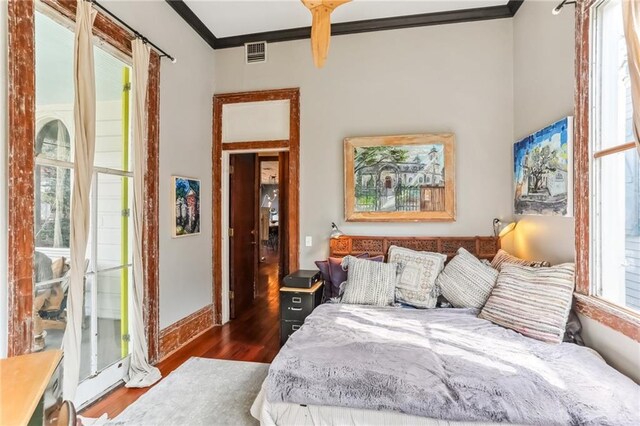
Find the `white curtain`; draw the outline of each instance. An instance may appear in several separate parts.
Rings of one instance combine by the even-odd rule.
[[[75,85],[74,114],[75,134],[74,173],[71,209],[70,244],[71,253],[70,258],[71,265],[67,303],[67,323],[63,339],[64,355],[64,370],[63,393],[65,399],[74,400],[79,380],[81,350],[84,289],[85,257],[90,225],[90,195],[95,147],[95,136],[96,106],[94,60],[92,38],[92,28],[96,13],[89,2],[77,0],[74,52],[74,81]]]
[[[161,377],[160,371],[149,364],[143,311],[144,307],[144,272],[142,260],[142,248],[144,197],[145,150],[146,118],[146,98],[150,57],[150,49],[142,40],[137,39],[132,42],[133,66],[133,97],[132,101],[133,121],[133,188],[134,192],[133,215],[134,238],[133,245],[133,297],[131,301],[131,317],[132,343],[131,360],[126,387],[147,387],[158,381]]]
[[[636,146],[640,156],[640,1],[636,0],[623,0],[623,11],[624,27],[628,56],[628,62],[631,84],[633,111],[633,121]]]

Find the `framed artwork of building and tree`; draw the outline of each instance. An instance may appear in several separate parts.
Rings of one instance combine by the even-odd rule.
[[[544,215],[571,216],[573,211],[572,198],[572,157],[573,117],[568,116],[538,131],[531,134],[514,144],[514,210],[516,215]]]
[[[389,136],[363,137],[346,138],[344,142],[345,180],[345,220],[350,221],[371,221],[390,222],[413,221],[455,221],[456,216],[454,135],[451,133]]]
[[[177,176],[172,176],[173,200],[174,204],[173,209],[174,222],[173,229],[173,237],[181,237],[200,234],[200,180]]]

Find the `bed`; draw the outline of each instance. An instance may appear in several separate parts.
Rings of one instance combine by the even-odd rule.
[[[595,351],[573,344],[549,344],[532,339],[477,317],[477,309],[410,309],[339,304],[323,304],[310,315],[301,329],[292,335],[270,366],[269,374],[252,408],[252,413],[263,425],[374,424],[411,425],[510,424],[574,424],[613,425],[640,424],[640,389],[635,383],[607,365]],[[350,241],[343,245],[345,251],[351,252],[354,244]],[[474,244],[468,242],[466,247],[478,249],[480,245],[477,239]],[[379,248],[383,254],[387,243],[383,241],[379,246],[366,248]],[[450,247],[445,241],[439,241],[440,247]],[[488,242],[482,255],[488,255]]]

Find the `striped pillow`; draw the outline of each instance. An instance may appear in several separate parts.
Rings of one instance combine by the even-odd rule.
[[[547,268],[538,268],[516,265],[504,264],[500,273],[496,285],[479,316],[504,327],[512,329],[526,336],[546,342],[558,343],[562,341],[572,301],[574,286],[574,263],[567,263]]]
[[[346,256],[342,262],[343,269],[349,269],[346,285],[341,301],[343,303],[382,306],[388,306],[393,304],[396,281],[397,263],[389,263],[377,262],[366,259],[359,259],[353,256]]]
[[[550,263],[545,261],[531,261],[519,258],[510,254],[504,250],[500,249],[491,262],[491,266],[499,271],[502,269],[503,265],[508,264],[513,264],[525,266],[536,267],[546,267],[550,266]]]
[[[456,308],[480,308],[484,305],[492,290],[495,284],[499,272],[490,266],[485,264],[462,247],[458,249],[457,254],[445,267],[438,277],[436,284],[440,290],[442,295]]]

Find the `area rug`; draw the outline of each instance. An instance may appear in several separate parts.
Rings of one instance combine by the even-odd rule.
[[[192,357],[142,396],[108,424],[115,425],[134,425],[138,426],[165,425],[255,425],[259,422],[250,415],[250,408],[268,372],[269,364],[200,358]]]

